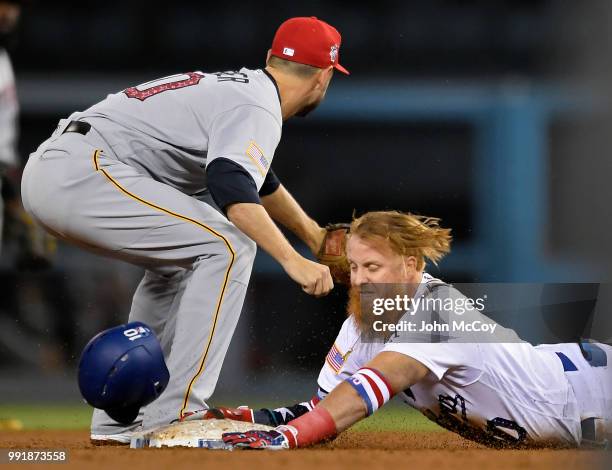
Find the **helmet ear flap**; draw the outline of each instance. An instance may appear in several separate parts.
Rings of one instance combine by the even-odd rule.
[[[138,415],[139,409],[157,399],[165,389],[169,381],[169,374],[159,342],[150,327],[140,322],[134,322],[106,330],[92,338],[84,349],[79,362],[78,379],[81,394],[87,403],[106,412],[112,419],[123,424],[130,424]]]
[[[137,417],[139,413],[140,407],[138,406],[134,406],[130,408],[123,407],[110,409],[106,409],[105,412],[110,418],[117,422],[122,424],[127,425],[131,424]]]

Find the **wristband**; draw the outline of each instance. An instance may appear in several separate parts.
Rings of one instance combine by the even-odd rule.
[[[345,380],[358,394],[362,399],[366,406],[367,412],[366,416],[369,416],[381,407],[393,397],[393,391],[384,376],[377,370],[370,368],[361,368],[352,376]]]
[[[277,427],[276,430],[282,433],[287,437],[290,448],[301,447],[305,447],[317,443],[335,436],[337,433],[336,425],[331,415],[328,410],[322,407],[318,407],[313,410],[294,420],[285,425]]]

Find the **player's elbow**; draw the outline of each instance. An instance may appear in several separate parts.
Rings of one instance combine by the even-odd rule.
[[[249,173],[238,164],[230,160],[223,158],[218,158],[209,164],[206,170],[208,184],[208,188],[214,201],[217,205],[229,218],[229,208],[243,204],[261,204],[261,202],[255,182]]]
[[[228,218],[234,224],[239,227],[243,224],[247,224],[253,216],[254,211],[258,210],[262,207],[258,204],[254,203],[237,202],[233,202],[225,206],[225,211]]]
[[[394,393],[398,393],[420,381],[428,374],[429,370],[425,365],[409,356],[393,351],[383,351],[371,360],[366,366],[367,367],[378,370],[385,378]]]

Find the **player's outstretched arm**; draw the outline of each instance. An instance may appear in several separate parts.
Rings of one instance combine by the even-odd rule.
[[[350,224],[337,224],[329,225],[324,228],[320,227],[314,220],[309,217],[283,185],[279,184],[278,188],[273,192],[261,197],[262,203],[272,219],[289,229],[303,241],[317,258],[319,262],[329,267],[334,282],[346,285],[350,284],[350,271],[345,252],[346,235]]]
[[[285,187],[281,184],[273,193],[261,197],[262,204],[272,219],[285,227],[292,232],[304,242],[309,248],[313,254],[317,254],[325,236],[325,230],[321,227],[311,218],[306,213]]]
[[[244,433],[227,433],[222,436],[226,443],[237,447],[283,449],[309,446],[333,437],[374,412],[385,404],[395,394],[422,380],[428,372],[428,368],[411,357],[395,352],[382,352],[366,365],[338,386],[310,412],[272,431],[252,431]]]
[[[265,208],[258,204],[252,203],[235,203],[226,208],[228,218],[233,223],[243,232],[274,258],[294,281],[299,284],[306,293],[316,296],[326,295],[333,287],[333,282],[328,267],[306,259],[296,252],[270,217]]]
[[[427,367],[411,357],[395,352],[381,352],[363,368],[333,390],[319,405],[327,409],[333,419],[336,426],[337,432],[342,432],[360,420],[368,416],[378,409],[394,395],[406,389],[424,378],[428,371]],[[388,399],[384,399],[385,388],[385,384],[390,395]],[[353,379],[356,375],[361,384],[357,385]],[[379,388],[383,392],[382,399],[377,393]],[[361,370],[366,372],[360,374]]]

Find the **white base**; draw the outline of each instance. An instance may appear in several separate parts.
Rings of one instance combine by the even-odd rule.
[[[206,420],[188,421],[161,427],[150,431],[133,434],[130,441],[130,448],[188,447],[231,450],[231,446],[227,446],[222,439],[222,434],[228,432],[244,432],[250,430],[272,430],[272,427],[263,425],[223,419],[224,420],[212,419]]]

